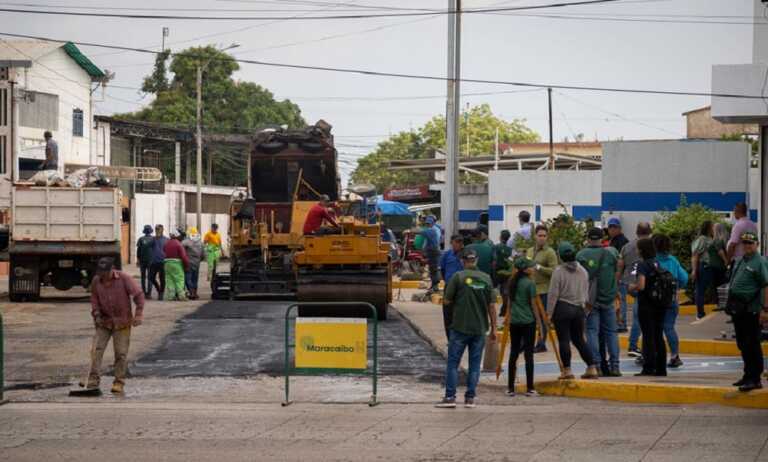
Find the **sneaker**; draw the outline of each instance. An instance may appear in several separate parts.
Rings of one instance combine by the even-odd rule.
[[[638,358],[636,357],[641,357],[642,355],[641,351],[637,348],[636,347],[634,348],[629,348],[628,352],[628,356]]]
[[[617,332],[620,333],[625,333],[629,332],[628,328],[623,326],[621,326],[617,328]]]
[[[753,390],[762,389],[762,384],[759,382],[751,381],[747,381],[737,389],[742,392],[748,392]]]
[[[622,375],[619,369],[618,368],[614,368],[610,370],[608,376],[611,377],[622,377]]]
[[[534,389],[530,389],[524,394],[528,397],[534,397],[539,396],[539,393]]]
[[[540,353],[547,352],[547,350],[546,345],[540,344],[542,345],[539,345],[535,346],[534,351],[534,353]]]
[[[737,387],[739,387],[743,385],[747,382],[745,378],[743,378],[739,380],[738,381],[733,383],[732,386]]]
[[[676,356],[669,360],[668,367],[671,368],[677,368],[683,365],[683,363],[679,356]]]
[[[475,408],[476,406],[474,399],[475,398],[465,398],[464,405],[465,408]]]
[[[643,366],[644,364],[644,358],[641,356],[635,358],[635,365],[638,366]]]
[[[513,390],[508,390],[507,389],[506,394],[508,397],[512,397],[516,396],[516,392]]]
[[[703,319],[706,315],[704,314],[697,313],[696,318],[698,320],[699,320]]]
[[[456,408],[456,402],[455,397],[449,398],[446,397],[436,404],[435,407],[440,408]]]

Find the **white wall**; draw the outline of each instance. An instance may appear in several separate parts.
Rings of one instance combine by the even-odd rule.
[[[93,115],[91,109],[91,78],[62,48],[58,48],[36,59],[28,70],[20,72],[19,85],[28,90],[59,95],[59,109],[58,130],[50,130],[59,146],[60,169],[63,163],[73,163],[86,164],[90,163],[90,140]],[[43,133],[46,128],[19,127],[21,156],[44,159],[44,142]],[[75,108],[83,110],[84,127],[83,136],[72,136],[72,115]]]
[[[519,228],[517,214],[523,210],[528,210],[534,222],[538,210],[539,222],[558,215],[564,210],[558,203],[564,204],[567,211],[580,219],[592,214],[594,219],[598,218],[601,194],[601,171],[566,171],[500,170],[491,172],[489,178],[489,230],[492,236],[497,236],[504,229],[515,230]]]

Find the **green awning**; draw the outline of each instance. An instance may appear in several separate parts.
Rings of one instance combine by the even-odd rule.
[[[80,67],[86,71],[93,80],[98,80],[106,77],[105,73],[88,58],[84,55],[76,45],[70,42],[68,42],[62,47],[70,57],[77,62]]]

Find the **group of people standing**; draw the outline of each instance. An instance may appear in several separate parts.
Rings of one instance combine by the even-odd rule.
[[[202,239],[196,227],[190,227],[186,232],[180,228],[170,232],[170,237],[165,237],[163,225],[156,225],[153,232],[151,225],[144,225],[143,236],[137,240],[137,258],[141,276],[141,288],[146,299],[152,299],[152,289],[156,289],[158,300],[194,300],[199,298],[198,291],[199,274],[201,261],[205,259],[208,267],[207,280],[211,280],[215,274],[217,265],[222,253],[221,235],[218,231],[218,225],[214,223]]]
[[[530,224],[530,214],[521,213],[519,232],[502,231],[499,244],[494,246],[487,238],[487,230],[481,227],[474,234],[474,242],[464,249],[462,236],[452,236],[450,249],[441,255],[439,267],[446,281],[443,311],[448,347],[445,396],[437,407],[456,407],[457,370],[464,350],[469,349],[469,369],[465,406],[474,407],[481,360],[487,332],[489,341],[495,341],[497,320],[495,287],[500,291],[503,302],[501,314],[509,325],[510,353],[508,368],[508,395],[514,396],[518,357],[522,352],[525,362],[527,395],[534,395],[534,352],[546,351],[547,319],[550,315],[557,336],[562,365],[560,380],[575,378],[571,368],[571,344],[575,347],[587,367],[581,378],[621,377],[618,333],[630,331],[629,352],[643,367],[637,375],[667,376],[667,369],[682,366],[675,323],[679,314],[678,290],[687,286],[690,276],[672,253],[672,240],[667,234],[653,233],[650,223],[638,223],[636,231],[637,238],[630,241],[623,234],[618,218],[609,219],[607,233],[598,227],[588,230],[583,248],[579,251],[569,242],[560,242],[555,250],[549,246],[547,226]],[[761,324],[768,316],[768,263],[757,251],[756,227],[747,217],[746,205],[738,204],[734,211],[736,221],[730,234],[724,225],[705,222],[692,246],[692,277],[695,282],[698,316],[703,318],[705,294],[713,287],[729,282],[728,313],[732,316],[738,345],[744,362],[744,376],[733,385],[746,392],[762,387],[763,358],[760,342]],[[534,239],[534,245],[524,252],[516,250],[517,236]],[[633,297],[631,331],[627,318],[629,295]],[[637,346],[642,335],[642,352]]]

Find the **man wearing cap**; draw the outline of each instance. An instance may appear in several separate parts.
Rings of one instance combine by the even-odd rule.
[[[307,214],[304,225],[303,230],[304,235],[321,234],[329,234],[336,231],[333,229],[322,226],[324,221],[331,225],[332,228],[338,229],[338,225],[333,216],[327,211],[330,204],[330,197],[324,194],[320,196],[319,202],[310,209]]]
[[[440,253],[440,231],[435,227],[436,221],[433,216],[428,216],[425,220],[425,228],[415,233],[424,237],[424,244],[423,251],[427,261],[430,280],[430,288],[427,292],[428,295],[434,293],[438,290],[440,279],[439,267]]]
[[[473,249],[465,249],[462,258],[464,269],[455,274],[448,283],[445,292],[445,303],[454,309],[449,334],[448,356],[446,370],[446,388],[444,398],[435,406],[443,408],[455,408],[458,379],[458,371],[465,348],[469,350],[469,367],[467,379],[467,389],[465,395],[465,407],[475,407],[476,388],[479,380],[481,362],[485,341],[485,335],[488,334],[491,341],[496,340],[496,327],[495,296],[491,279],[486,273],[476,270],[477,254]]]
[[[615,248],[620,253],[622,249],[629,241],[623,233],[620,219],[616,217],[611,217],[608,221],[608,234],[610,238],[609,245]]]
[[[104,257],[100,259],[97,266],[97,272],[91,284],[91,313],[94,321],[95,329],[91,352],[91,365],[86,388],[97,388],[100,382],[100,372],[103,355],[110,338],[112,339],[115,359],[112,393],[123,393],[127,367],[127,357],[129,349],[131,328],[141,325],[143,320],[144,294],[131,276],[114,268],[113,259]],[[135,315],[132,311],[131,298],[135,306]]]
[[[199,277],[199,270],[204,251],[200,236],[196,227],[190,227],[185,238],[181,241],[188,258],[189,264],[185,273],[185,285],[188,293],[188,297],[193,300],[197,300],[199,297],[197,293]]]
[[[187,301],[185,282],[185,273],[189,266],[189,260],[185,250],[181,243],[181,237],[178,230],[171,232],[170,238],[166,243],[164,248],[165,260],[165,268],[166,280],[165,287],[166,291],[165,296],[165,300],[169,300]]]
[[[740,242],[744,252],[743,257],[735,262],[729,285],[728,306],[727,310],[732,316],[737,342],[744,364],[744,373],[742,378],[733,385],[745,392],[762,388],[761,377],[764,368],[761,344],[761,319],[768,319],[768,290],[764,290],[768,285],[768,265],[763,257],[758,254],[758,239],[756,233],[748,232],[741,235]]]
[[[462,261],[462,256],[464,249],[463,237],[458,234],[451,237],[450,249],[444,251],[439,262],[440,273],[443,277],[446,288],[453,275],[464,269]],[[445,304],[445,300],[443,300],[443,313],[444,327],[446,334],[446,338],[449,339],[449,331],[452,320],[452,306]]]
[[[603,374],[612,377],[620,377],[619,356],[616,315],[613,304],[618,291],[616,278],[619,255],[613,246],[603,247],[601,243],[603,232],[601,228],[592,228],[587,232],[588,246],[577,253],[576,259],[585,269],[589,276],[590,292],[595,294],[594,299],[588,301],[589,306],[586,324],[588,344],[592,351],[593,358],[600,358],[599,336],[603,338],[609,358],[608,364],[601,364]]]
[[[208,271],[207,272],[207,280],[210,281],[216,273],[217,265],[222,253],[222,247],[221,236],[218,230],[218,225],[215,223],[211,223],[211,229],[204,235],[203,242],[205,249],[205,253]]]
[[[164,229],[163,225],[159,224],[155,226],[155,236],[153,242],[154,243],[152,261],[150,267],[150,272],[149,277],[153,286],[157,287],[159,300],[163,300],[165,289],[166,280],[165,271],[165,258],[164,247],[168,240],[168,239],[164,234]]]
[[[154,281],[149,277],[154,251],[154,239],[152,235],[152,227],[149,225],[145,225],[143,229],[143,236],[137,240],[137,258],[140,269],[141,281],[141,287],[146,299],[151,298],[151,294],[152,286]],[[156,286],[158,293],[160,292],[159,286]]]

